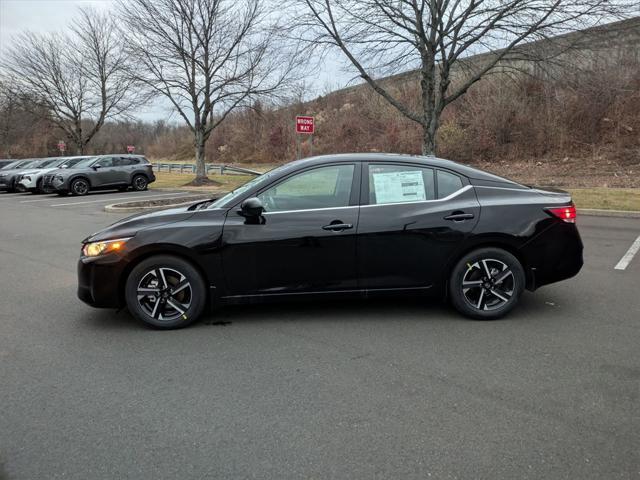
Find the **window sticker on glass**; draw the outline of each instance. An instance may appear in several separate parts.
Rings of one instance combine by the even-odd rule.
[[[377,204],[406,202],[426,200],[424,183],[422,171],[415,170],[411,171],[388,172],[380,173],[373,173],[374,188]]]

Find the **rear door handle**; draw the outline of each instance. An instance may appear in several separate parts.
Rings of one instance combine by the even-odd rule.
[[[455,212],[450,215],[444,217],[445,220],[460,221],[462,221],[475,218],[474,217],[474,215],[470,213],[459,212]]]
[[[326,225],[321,228],[324,230],[337,231],[341,231],[354,228],[352,224],[340,223],[334,223],[332,224]]]

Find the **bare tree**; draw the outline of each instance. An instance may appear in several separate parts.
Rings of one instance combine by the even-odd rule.
[[[526,43],[577,29],[596,25],[600,22],[639,14],[638,3],[633,0],[292,0],[296,24],[301,36],[315,46],[338,47],[363,80],[403,115],[421,125],[423,131],[422,154],[435,154],[440,117],[445,107],[466,93],[472,85],[510,60],[521,59],[527,52],[522,48]],[[417,68],[421,92],[418,108],[394,95],[393,82],[381,80],[384,76]],[[470,63],[465,60],[476,53],[491,52]],[[535,51],[539,61],[540,51]]]
[[[120,0],[120,17],[133,65],[132,72],[154,92],[167,100],[188,126],[193,134],[196,160],[196,177],[193,184],[208,182],[205,165],[205,143],[214,130],[236,108],[250,105],[256,97],[274,95],[292,79],[292,74],[299,58],[296,52],[283,48],[276,29],[262,0]]]
[[[35,111],[45,108],[50,112],[50,120],[65,133],[69,141],[74,144],[79,154],[83,153],[87,145],[103,125],[106,119],[121,116],[144,100],[136,92],[133,79],[126,73],[121,39],[117,34],[114,21],[108,15],[89,9],[82,9],[78,19],[71,25],[72,35],[24,33],[15,38],[8,50],[2,66],[13,94],[25,100],[25,105],[31,105]]]

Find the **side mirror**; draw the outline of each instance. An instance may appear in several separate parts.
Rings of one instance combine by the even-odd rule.
[[[101,166],[99,165],[93,165],[92,168],[97,171],[100,167],[101,169]]]
[[[242,216],[246,218],[251,218],[260,217],[264,210],[262,203],[259,198],[253,197],[249,198],[242,202],[241,208],[237,213]]]

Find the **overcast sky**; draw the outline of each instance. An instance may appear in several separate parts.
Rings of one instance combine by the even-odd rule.
[[[78,7],[85,6],[91,6],[103,9],[113,8],[114,0],[0,0],[0,56],[3,55],[13,36],[25,30],[31,30],[35,32],[49,32],[63,29],[77,12]],[[328,90],[339,89],[349,82],[351,76],[341,71],[339,60],[340,56],[336,55],[335,60],[329,61],[326,70],[310,79],[313,96],[324,93]],[[157,104],[137,113],[137,117],[144,120],[164,119],[179,120],[165,107]]]

